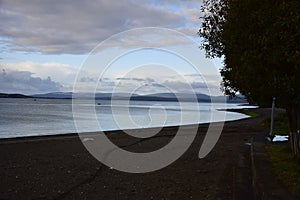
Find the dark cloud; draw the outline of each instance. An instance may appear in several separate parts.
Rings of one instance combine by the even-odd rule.
[[[202,75],[200,74],[187,74],[184,76],[189,77],[202,77]]]
[[[161,84],[156,83],[152,83],[151,86],[155,87],[164,88],[165,86]]]
[[[82,77],[81,79],[80,77],[80,82],[97,82],[97,79],[92,77]]]
[[[117,84],[113,81],[102,81],[99,83],[102,88],[103,86],[106,87],[112,87],[116,85]]]
[[[151,78],[146,78],[146,80],[145,78],[146,82],[151,83],[155,82],[155,80]]]
[[[136,81],[136,84],[142,84],[144,88],[143,89],[151,90],[155,91],[156,89],[158,90],[165,89],[174,91],[179,92],[193,92],[208,93],[213,90],[215,91],[219,90],[219,84],[207,83],[206,82],[202,80],[198,80],[196,74],[194,75],[190,75],[195,78],[197,78],[191,81],[185,80],[164,80],[160,81],[150,78],[146,77],[144,78],[127,77],[117,78],[114,80],[112,78],[112,81],[117,81],[124,80],[124,82],[121,82],[124,89],[129,85],[127,84],[133,84],[133,83],[129,81]]]
[[[144,82],[145,80],[146,79],[138,78],[133,78],[130,80],[132,80],[140,82]]]
[[[116,78],[103,78],[99,83],[97,89],[101,92],[109,92],[113,91],[124,92],[133,92],[131,91],[134,87],[135,92],[140,93],[152,93],[169,92],[171,91],[177,93],[193,93],[216,94],[220,94],[219,88],[219,84],[207,83],[203,81],[197,81],[197,79],[190,81],[183,79],[164,79],[158,78],[160,80],[147,77],[140,78],[134,77],[120,77]],[[93,82],[97,79],[89,77],[85,77],[80,81],[87,83]]]
[[[180,92],[194,92],[207,93],[212,90],[219,90],[220,85],[209,84],[211,83],[206,83],[202,81],[196,81],[190,82],[177,80],[175,81],[169,81],[167,80],[160,84],[154,86],[162,85],[160,87],[165,86],[163,87],[167,87],[175,91]]]
[[[117,78],[115,79],[117,80],[131,80],[131,78],[119,77]]]
[[[148,0],[140,1],[127,0],[121,1],[94,0],[86,1],[76,0],[70,1],[50,0],[40,1],[34,0],[20,1],[2,0],[1,4],[0,21],[6,23],[1,23],[0,28],[0,35],[5,43],[12,45],[12,50],[19,51],[40,51],[47,54],[54,54],[67,53],[78,54],[90,52],[98,43],[106,39],[112,35],[131,28],[153,26],[160,27],[175,28],[182,27],[186,24],[186,19],[178,13],[151,5]]]
[[[129,77],[131,78],[127,77],[120,77],[116,78],[116,80],[120,80],[133,81],[139,82],[150,83],[155,82],[155,80],[151,78],[143,78]]]
[[[164,82],[163,81],[162,85],[171,89],[175,91],[182,92],[191,91],[191,87],[192,88],[190,84],[182,81],[168,81],[168,80]]]
[[[191,84],[192,88],[196,89],[200,88],[198,89],[204,88],[202,89],[207,89],[208,87],[206,83],[202,82],[192,82]]]
[[[0,74],[0,92],[7,93],[16,93],[31,94],[38,93],[55,92],[59,91],[62,87],[62,85],[56,82],[52,81],[50,77],[46,79],[42,79],[38,77],[33,77],[31,72],[25,71],[7,71],[4,68]]]

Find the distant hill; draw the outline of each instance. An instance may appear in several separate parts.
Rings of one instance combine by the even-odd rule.
[[[175,95],[176,94],[170,93],[157,93],[153,94],[143,95],[124,93],[96,93],[95,95],[95,99],[103,100],[118,99],[120,100],[125,99],[137,100],[160,101],[178,101],[178,99],[183,100],[190,100],[194,98],[194,95],[190,94],[179,93]],[[39,94],[31,95],[35,98],[47,98],[66,99],[71,99],[73,94],[72,92],[55,92],[53,93]],[[199,100],[206,101],[210,101],[210,97],[207,95],[201,94],[197,94],[196,96]],[[79,93],[81,94],[76,94],[76,96],[82,98],[86,97],[90,97],[90,94],[86,93]]]
[[[123,93],[95,93],[95,99],[100,100],[111,100],[112,98],[118,100],[129,100],[127,99],[138,101],[195,101],[195,95],[187,93],[176,93],[178,94],[170,93],[158,93],[143,95]],[[61,99],[72,99],[73,93],[71,92],[52,92],[54,93],[39,94],[29,95],[31,96],[20,94],[10,94],[0,93],[0,98],[38,98]],[[213,96],[211,97],[205,94],[198,93],[196,96],[198,102],[205,102],[210,103],[213,99],[213,102],[223,102],[225,101],[229,103],[248,103],[245,98],[241,95],[231,99],[227,96]],[[86,93],[80,93],[75,96],[82,98],[86,97],[90,97],[90,94]]]
[[[154,93],[156,94],[141,95],[135,96],[133,96],[129,99],[134,100],[139,100],[158,101],[191,101],[195,100],[195,97],[198,101],[205,102],[211,102],[211,100],[210,96],[203,94],[197,94],[179,93],[176,94],[172,93]]]
[[[31,96],[29,96],[21,94],[14,94],[0,93],[0,98],[31,98]]]
[[[62,99],[70,99],[72,98],[72,94],[74,93],[71,92],[51,92],[53,93],[37,94],[31,95],[32,97],[37,98],[47,98]]]
[[[33,97],[38,98],[47,98],[64,99],[71,99],[73,95],[73,93],[71,92],[55,92],[51,93],[41,94],[36,94],[32,95]],[[96,99],[110,100],[112,97],[117,98],[127,98],[131,96],[138,96],[137,94],[119,93],[114,94],[110,93],[96,93],[95,96]],[[86,97],[90,97],[91,95],[92,94],[84,93],[79,93],[81,94],[76,94],[76,96],[82,98]]]

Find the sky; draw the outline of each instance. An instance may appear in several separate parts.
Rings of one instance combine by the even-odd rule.
[[[73,91],[76,83],[80,84],[80,91],[115,92],[133,92],[143,94],[175,91],[183,93],[190,92],[208,93],[207,86],[213,95],[220,93],[220,77],[218,70],[221,65],[221,61],[217,60],[208,61],[199,47],[201,39],[196,35],[201,24],[200,17],[201,0],[122,0],[118,1],[100,0],[83,1],[79,0],[28,0],[24,1],[12,0],[0,0],[0,92],[11,93],[36,94],[60,91],[64,92]],[[90,60],[97,58],[93,65]]]

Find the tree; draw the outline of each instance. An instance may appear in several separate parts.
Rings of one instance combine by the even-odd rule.
[[[289,118],[291,147],[294,153],[300,155],[299,137],[300,123],[300,47],[299,43],[300,39],[300,0],[284,0],[280,1],[262,0],[206,0],[202,9],[204,15],[202,19],[202,26],[198,33],[203,39],[202,47],[206,50],[207,56],[212,57],[224,57],[224,66],[221,70],[221,74],[223,79],[222,86],[226,94],[234,95],[237,92],[243,93],[250,102],[254,102],[262,106],[270,105],[274,96],[277,100],[277,105],[286,109]]]

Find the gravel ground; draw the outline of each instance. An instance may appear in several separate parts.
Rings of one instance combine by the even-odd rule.
[[[133,174],[117,171],[102,164],[90,155],[84,147],[77,135],[49,136],[43,137],[0,140],[0,199],[122,199],[215,199],[253,199],[251,165],[249,155],[250,147],[247,141],[256,134],[267,134],[266,130],[259,125],[260,121],[269,116],[270,109],[256,109],[261,115],[257,118],[246,119],[225,123],[220,139],[209,155],[202,159],[198,159],[198,153],[207,129],[208,125],[199,125],[198,133],[193,143],[183,156],[167,167],[154,172],[139,174]],[[107,133],[110,139],[127,150],[135,152],[145,152],[157,149],[169,143],[179,127],[169,127],[164,129],[156,136],[151,139],[143,140],[127,137],[120,131],[115,131]],[[198,125],[191,125],[183,127],[188,129]]]

